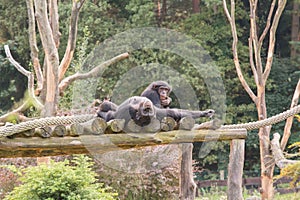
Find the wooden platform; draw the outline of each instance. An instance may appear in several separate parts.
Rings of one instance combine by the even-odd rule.
[[[15,157],[34,157],[49,156],[64,155],[88,153],[100,153],[115,150],[134,148],[145,146],[180,143],[186,143],[206,141],[215,141],[226,140],[245,139],[247,136],[247,131],[244,129],[219,129],[217,130],[194,130],[190,131],[180,130],[175,130],[167,132],[159,132],[155,134],[127,133],[94,135],[82,135],[75,137],[68,136],[43,138],[39,137],[17,137],[12,139],[6,138],[0,138],[0,158]]]

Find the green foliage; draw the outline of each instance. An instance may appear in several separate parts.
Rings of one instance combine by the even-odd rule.
[[[130,14],[129,21],[130,19],[130,26],[156,26],[155,13],[156,12],[152,12],[155,10],[155,5],[153,1],[149,0],[131,0],[127,6],[126,4],[126,8]]]
[[[267,90],[266,100],[268,108],[268,116],[272,116],[288,109],[289,109],[294,91],[299,78],[300,69],[297,69],[298,64],[294,63],[289,59],[276,59],[275,57],[272,68],[268,82],[269,82]],[[272,126],[272,128],[277,132],[282,132],[284,128],[284,123],[280,123]],[[293,130],[295,131],[299,131],[295,125],[294,123]]]
[[[29,43],[27,32],[27,14],[26,3],[25,1],[19,2],[15,1],[3,0],[0,3],[1,14],[0,17],[0,42],[2,47],[3,42],[12,41],[11,45],[15,46],[15,53],[14,57],[18,57],[18,61],[23,65],[21,66],[26,66],[29,62],[30,58]]]
[[[23,66],[27,69],[30,61],[30,54],[28,42],[27,27],[27,12],[26,5],[25,1],[19,2],[12,1],[4,0],[0,2],[0,7],[1,11],[0,20],[0,74],[2,74],[0,81],[0,115],[5,112],[12,107],[14,103],[20,100],[23,96],[27,81],[25,76],[21,74],[11,65],[7,59],[3,48],[4,44],[8,44],[12,53],[13,57]]]
[[[20,168],[26,167],[27,166],[35,165],[36,163],[36,158],[31,158],[27,157],[29,158],[0,158],[0,164],[1,162],[0,169],[0,199],[4,199],[4,198],[8,193],[12,191],[14,187],[20,184],[18,180],[21,170]],[[19,168],[15,167],[16,166],[22,166]]]
[[[296,162],[296,163],[286,165],[285,167],[280,170],[280,174],[275,177],[277,179],[283,178],[284,177],[288,177],[292,178],[292,181],[290,182],[290,186],[293,187],[299,186],[300,182],[299,184],[298,180],[300,177],[300,162]],[[300,155],[299,151],[300,145],[299,139],[298,142],[295,142],[287,147],[290,149],[298,150],[296,153],[292,154],[287,154],[286,156],[290,158],[293,157],[299,157]]]
[[[203,48],[208,51],[211,57],[217,65],[223,79],[227,94],[226,97],[227,108],[226,115],[226,123],[229,124],[242,123],[251,121],[255,121],[257,117],[255,105],[251,101],[247,94],[242,87],[236,74],[234,64],[232,60],[232,52],[230,48],[231,46],[232,38],[229,25],[224,15],[223,11],[220,7],[213,13],[209,5],[208,7],[201,7],[201,13],[192,15],[181,22],[180,30],[191,37],[203,46]],[[210,148],[210,153],[204,158],[198,155],[203,144],[198,142],[194,146],[194,159],[198,160],[198,165],[202,170],[196,173],[198,179],[209,179],[218,177],[218,171],[227,168],[229,149],[226,143],[215,142]],[[253,163],[259,163],[259,157],[258,140],[255,134],[249,134],[246,144],[247,152],[247,159],[253,159],[247,167],[250,171],[251,175],[258,175],[259,171],[259,167]],[[248,65],[248,55],[247,46],[240,42],[239,45],[239,50],[241,62],[241,66],[245,72],[246,78],[247,80],[251,80],[251,71]],[[204,84],[200,82],[192,81],[197,89],[196,91],[200,93],[198,100],[202,103],[201,98],[207,94],[207,91],[203,89]],[[240,15],[237,15],[238,20],[244,21],[243,17],[247,13],[241,9],[241,5],[239,4],[237,9]],[[238,28],[238,33],[240,36],[245,34],[245,30],[241,28]],[[198,76],[190,76],[190,80],[195,80]],[[254,88],[254,81],[250,82],[250,86]]]
[[[14,103],[18,101],[23,97],[24,93],[24,89],[25,89],[27,84],[25,83],[27,82],[26,77],[19,73],[15,67],[9,63],[9,62],[6,58],[6,57],[3,46],[0,46],[0,74],[5,74],[5,76],[2,76],[0,80],[0,115],[12,107]],[[15,54],[15,50],[16,50],[15,46],[10,45],[11,51],[14,56]]]
[[[20,178],[22,184],[14,188],[14,189],[9,195],[4,198],[7,200],[16,200],[31,199],[36,200],[41,199],[46,200],[66,199],[70,200],[89,199],[100,199],[111,200],[115,199],[117,194],[110,192],[111,188],[105,187],[101,183],[97,183],[96,173],[92,171],[93,162],[91,162],[90,158],[83,156],[79,156],[74,158],[71,163],[67,160],[62,162],[57,162],[51,161],[50,164],[42,164],[38,166],[29,167],[21,171],[24,173]]]
[[[275,177],[278,178],[287,177],[291,177],[292,179],[291,183],[290,181],[290,186],[293,187],[295,187],[299,185],[300,184],[296,181],[299,179],[300,175],[300,162],[296,162],[298,163],[288,165],[286,166],[282,169],[281,170],[279,175]]]
[[[91,34],[87,26],[83,28],[83,37],[80,37],[77,41],[78,50],[76,51],[75,55],[75,59],[72,61],[70,66],[65,76],[69,76],[74,74],[79,71],[82,64],[84,60],[87,56],[88,49],[89,44],[89,40],[91,36]],[[59,105],[59,110],[63,112],[67,112],[71,110],[73,105],[72,106],[72,102],[74,86],[73,84],[69,85],[64,92],[64,96],[60,98]]]

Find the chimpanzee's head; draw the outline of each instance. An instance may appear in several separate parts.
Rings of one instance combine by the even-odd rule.
[[[131,97],[128,102],[129,113],[131,117],[131,119],[133,119],[137,125],[143,126],[147,125],[151,122],[151,118],[155,116],[155,109],[153,103],[147,98],[146,97],[134,96],[135,97]]]
[[[151,84],[151,89],[156,91],[158,94],[161,100],[167,99],[169,96],[172,90],[170,85],[167,82],[163,81],[156,81]]]

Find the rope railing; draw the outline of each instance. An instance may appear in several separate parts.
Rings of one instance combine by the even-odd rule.
[[[54,125],[65,124],[83,123],[92,119],[95,118],[95,115],[89,114],[86,115],[64,116],[49,117],[36,119],[30,121],[22,122],[18,124],[13,125],[0,127],[0,137],[4,137],[12,135],[16,133],[18,133],[32,129],[42,127]]]

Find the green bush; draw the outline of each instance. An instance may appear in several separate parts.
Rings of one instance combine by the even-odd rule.
[[[91,168],[94,163],[92,162],[90,158],[83,156],[76,157],[70,162],[66,160],[62,162],[55,162],[53,161],[49,164],[42,164],[38,166],[29,167],[22,170],[22,174],[19,180],[23,183],[19,186],[15,187],[13,191],[9,195],[5,197],[5,200],[22,200],[26,199],[37,200],[41,199],[46,200],[77,200],[84,199],[86,200],[103,199],[107,200],[116,199],[117,194],[110,192],[112,188],[104,187],[102,183],[97,183],[96,173]]]

